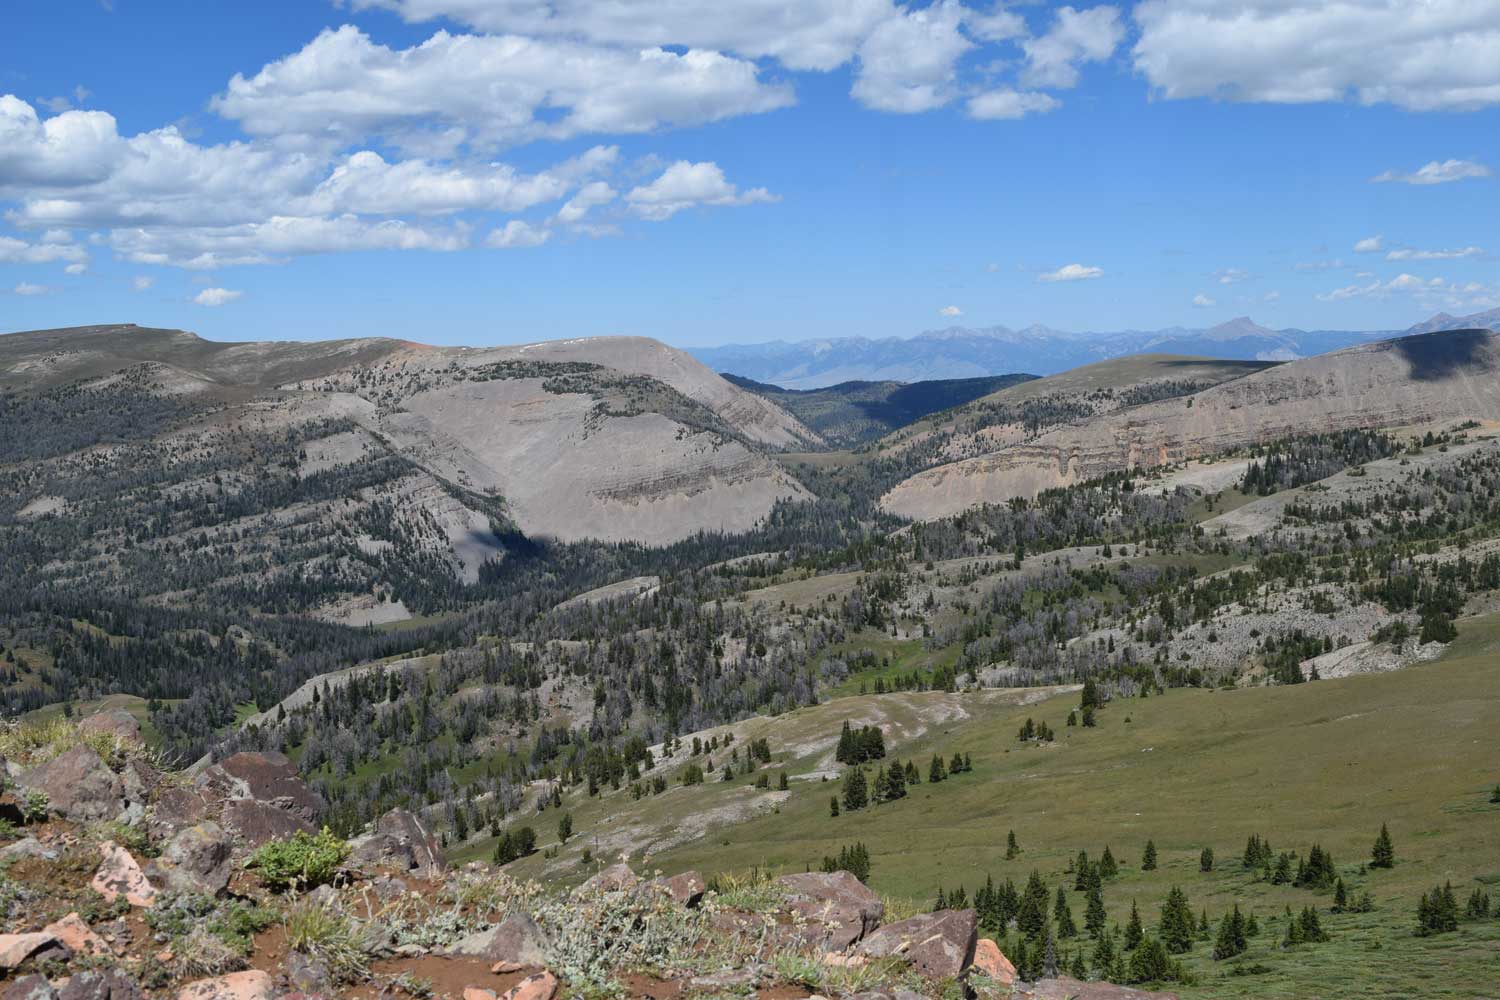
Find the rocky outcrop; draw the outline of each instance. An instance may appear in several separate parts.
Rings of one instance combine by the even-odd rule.
[[[64,818],[77,822],[113,820],[125,810],[124,790],[119,778],[90,746],[80,743],[56,757],[24,772],[19,783],[47,795],[50,809]]]
[[[163,847],[161,855],[150,863],[146,871],[148,878],[162,887],[176,891],[215,896],[223,892],[227,886],[231,875],[232,846],[226,832],[214,822],[204,822],[181,830]]]
[[[326,806],[321,796],[306,785],[289,759],[278,752],[240,752],[200,771],[189,788],[166,787],[157,794],[147,825],[157,838],[168,839],[207,820],[214,823],[241,848],[253,849],[272,839],[289,837],[300,831],[312,833]]]
[[[858,944],[855,954],[871,958],[903,957],[919,974],[935,979],[956,977],[970,966],[975,953],[977,938],[977,915],[974,909],[942,910],[885,925],[870,933]]]
[[[780,876],[776,881],[786,892],[787,906],[791,913],[806,920],[811,941],[826,950],[841,950],[853,945],[878,926],[884,914],[884,905],[879,897],[848,872],[804,873]]]
[[[1017,972],[1014,965],[993,940],[988,938],[981,938],[976,943],[971,968],[1001,985],[1013,985],[1017,980]]]
[[[440,841],[422,819],[409,811],[397,808],[386,813],[377,820],[373,832],[352,842],[351,861],[357,864],[386,866],[405,872],[411,872],[422,878],[435,878],[446,869],[446,861]]]
[[[640,883],[640,878],[623,862],[603,869],[581,884],[575,892],[580,895],[598,892],[612,892],[632,889]]]
[[[99,712],[84,718],[78,724],[79,732],[85,734],[104,733],[114,737],[124,743],[138,745],[143,743],[139,721],[125,709],[112,709]]]
[[[42,957],[50,952],[65,956],[68,954],[65,948],[50,932],[30,932],[0,934],[0,970],[14,970],[30,959]]]
[[[101,957],[111,955],[111,950],[106,942],[74,911],[64,917],[44,927],[43,932],[51,935],[68,949],[70,953],[76,957]]]
[[[138,984],[130,976],[120,969],[93,969],[73,974],[58,993],[58,1000],[143,1000],[145,995]]]

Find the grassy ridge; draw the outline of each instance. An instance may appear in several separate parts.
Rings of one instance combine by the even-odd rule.
[[[692,829],[706,813],[728,817],[705,833],[649,859],[657,869],[800,871],[857,839],[868,845],[874,861],[872,886],[884,893],[923,901],[962,884],[971,894],[988,873],[1021,883],[1034,868],[1055,888],[1080,848],[1097,857],[1107,843],[1124,868],[1104,891],[1110,919],[1123,925],[1135,898],[1149,929],[1170,886],[1182,885],[1196,914],[1205,907],[1213,921],[1236,902],[1257,915],[1264,929],[1242,961],[1268,971],[1233,977],[1202,942],[1187,958],[1199,982],[1180,991],[1192,997],[1473,997],[1492,980],[1500,920],[1462,925],[1459,933],[1424,939],[1413,936],[1416,898],[1434,884],[1451,881],[1461,901],[1482,882],[1500,897],[1500,806],[1488,803],[1489,790],[1500,780],[1500,655],[1500,619],[1469,621],[1448,659],[1395,673],[1280,687],[1227,691],[1183,690],[1110,704],[1094,730],[1063,725],[1076,696],[997,692],[842,697],[774,719],[755,719],[736,726],[741,738],[763,734],[794,781],[784,802],[739,777],[632,802],[621,792],[593,800],[568,796],[578,835],[557,862],[523,861],[532,870],[586,874],[575,855],[593,834],[624,829]],[[827,800],[839,785],[819,779],[827,744],[844,719],[883,721],[893,726],[892,753],[925,767],[933,752],[972,754],[974,773],[915,787],[906,799],[830,819]],[[1329,894],[1256,882],[1238,861],[1251,832],[1304,856],[1315,842],[1330,851],[1353,895],[1369,889],[1378,905],[1375,913],[1331,915]],[[1284,907],[1318,906],[1332,942],[1280,950]],[[1389,872],[1360,872],[1382,821],[1395,837],[1399,865]],[[1015,734],[1026,717],[1047,721],[1059,734],[1053,746],[1022,745]],[[1161,852],[1159,871],[1140,871],[1141,849],[1150,837]],[[554,842],[555,812],[533,819],[545,846]],[[1024,850],[1019,859],[1004,860],[1006,832],[1014,829]],[[1205,845],[1217,853],[1216,871],[1201,874],[1197,858]],[[1085,898],[1069,892],[1075,920],[1082,922]],[[487,851],[488,842],[469,845],[469,856]]]

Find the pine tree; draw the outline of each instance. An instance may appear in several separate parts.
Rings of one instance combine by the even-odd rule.
[[[1393,867],[1395,859],[1393,844],[1386,825],[1383,823],[1379,834],[1372,849],[1370,867],[1389,869]]]
[[[1116,959],[1114,945],[1111,935],[1103,934],[1098,937],[1092,956],[1093,965],[1100,978],[1108,978],[1112,967]]]
[[[1092,867],[1086,850],[1081,850],[1074,863],[1075,878],[1074,883],[1074,890],[1082,892],[1087,891],[1090,881],[1090,871]]]
[[[1337,913],[1345,912],[1348,907],[1348,902],[1346,888],[1342,878],[1338,878],[1335,884],[1332,912]]]
[[[1020,852],[1016,836],[1013,830],[1009,830],[1007,837],[1006,859],[1011,860],[1016,858]]]
[[[831,817],[838,817],[840,813],[839,801],[837,796],[830,796],[830,813]]]
[[[1210,936],[1211,932],[1211,928],[1205,906],[1201,912],[1200,918],[1197,927],[1197,934],[1200,939],[1207,940]]]
[[[1124,949],[1133,950],[1139,945],[1144,935],[1143,927],[1136,902],[1133,898],[1130,917],[1127,923],[1124,934]]]
[[[1161,909],[1158,932],[1162,944],[1170,953],[1179,954],[1190,951],[1195,937],[1194,921],[1184,892],[1178,886],[1173,886]]]
[[[1418,907],[1418,936],[1426,936],[1458,930],[1458,907],[1450,883],[1442,887],[1436,887],[1421,897]]]
[[[1232,911],[1221,920],[1212,956],[1216,960],[1231,958],[1244,952],[1248,946],[1244,916],[1236,904]]]
[[[1022,893],[1016,919],[1018,929],[1027,936],[1038,940],[1047,923],[1047,910],[1049,899],[1049,894],[1039,873],[1033,870]]]
[[[1245,928],[1246,938],[1259,936],[1260,930],[1258,920],[1252,912],[1246,919]]]
[[[1143,871],[1150,871],[1157,869],[1157,851],[1153,840],[1148,840],[1143,855],[1141,867]]]
[[[566,813],[558,820],[558,834],[560,843],[566,844],[573,831],[573,824],[571,813]]]
[[[1069,975],[1073,978],[1081,981],[1087,979],[1088,973],[1087,967],[1084,960],[1082,948],[1072,953],[1071,962],[1069,966]]]
[[[1160,982],[1167,979],[1171,974],[1171,962],[1167,950],[1161,942],[1148,936],[1141,943],[1132,955],[1126,979],[1132,983]]]
[[[1107,919],[1102,892],[1102,887],[1096,882],[1091,887],[1089,892],[1085,920],[1085,925],[1091,936],[1096,937],[1100,936],[1104,933]]]
[[[947,775],[944,764],[940,756],[934,754],[929,769],[928,781],[934,783],[939,782],[945,779]]]
[[[1060,884],[1056,892],[1053,910],[1053,919],[1058,937],[1066,939],[1077,936],[1077,929],[1068,904],[1066,892]]]
[[[1214,865],[1214,853],[1212,847],[1204,847],[1200,855],[1200,871],[1205,873],[1212,872]]]
[[[1118,875],[1119,866],[1108,845],[1106,845],[1097,867],[1099,877],[1104,879],[1113,878]]]
[[[867,781],[862,767],[855,766],[847,769],[844,780],[843,795],[843,808],[848,811],[854,811],[865,807],[868,802],[868,792]]]

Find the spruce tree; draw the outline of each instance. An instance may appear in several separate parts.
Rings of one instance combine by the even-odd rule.
[[[1089,892],[1085,920],[1085,925],[1091,936],[1097,937],[1104,934],[1107,918],[1102,893],[1102,887],[1096,881],[1091,887]]]
[[[1220,924],[1212,955],[1215,960],[1222,960],[1236,956],[1244,952],[1248,945],[1244,917],[1236,904],[1231,912],[1225,915]]]
[[[1140,918],[1136,901],[1132,899],[1131,913],[1124,932],[1124,949],[1133,950],[1138,946],[1144,935],[1143,926]]]
[[[855,766],[847,769],[845,775],[843,793],[843,806],[846,811],[854,811],[862,808],[868,803],[868,790],[867,783],[863,768]]]
[[[1016,836],[1013,830],[1009,830],[1007,837],[1006,859],[1009,860],[1015,859],[1019,854],[1020,850]]]
[[[1039,938],[1047,923],[1047,909],[1050,896],[1039,873],[1033,870],[1022,893],[1016,919],[1018,929],[1025,935],[1032,938]]]
[[[1057,937],[1065,939],[1075,937],[1078,933],[1075,925],[1063,886],[1059,885],[1056,892],[1053,910],[1053,920],[1056,927]]]
[[[1116,959],[1116,955],[1112,938],[1110,934],[1103,934],[1098,937],[1092,956],[1092,961],[1098,976],[1102,979],[1109,979],[1110,972]]]
[[[1099,876],[1106,879],[1117,877],[1119,869],[1118,864],[1111,851],[1110,847],[1106,845],[1097,867]]]
[[[837,796],[830,796],[830,813],[831,817],[838,817],[840,813],[839,801]]]
[[[1153,840],[1148,840],[1143,853],[1141,868],[1144,872],[1157,869],[1157,851]]]
[[[1074,890],[1082,892],[1087,891],[1090,881],[1089,875],[1092,866],[1086,850],[1081,850],[1074,863],[1075,878],[1074,883]]]
[[[1348,902],[1346,888],[1342,878],[1338,878],[1335,884],[1332,908],[1332,912],[1337,913],[1345,912],[1348,907]]]
[[[928,781],[935,783],[944,780],[947,776],[944,764],[940,756],[934,754],[931,761],[929,769]]]
[[[1204,847],[1200,854],[1200,871],[1205,873],[1212,872],[1214,865],[1214,853],[1212,847]]]
[[[1393,867],[1395,859],[1393,844],[1386,824],[1383,823],[1379,834],[1372,849],[1370,867],[1389,869]]]
[[[1132,954],[1126,979],[1132,983],[1162,982],[1171,976],[1171,962],[1167,950],[1161,942],[1148,936]]]
[[[1180,954],[1190,950],[1195,938],[1195,923],[1185,894],[1178,886],[1173,886],[1161,908],[1158,933],[1162,945],[1171,953]]]

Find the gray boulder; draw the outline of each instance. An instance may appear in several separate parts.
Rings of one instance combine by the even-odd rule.
[[[492,963],[505,962],[526,966],[546,965],[546,953],[550,945],[550,938],[544,930],[525,914],[512,913],[499,923],[461,939],[448,949],[447,953],[454,957],[479,958]]]
[[[232,873],[232,849],[230,841],[224,830],[214,822],[204,822],[181,830],[163,847],[161,855],[148,866],[146,873],[155,885],[177,891],[217,896],[226,889]]]
[[[139,986],[129,975],[119,969],[105,969],[80,972],[71,976],[66,984],[58,993],[58,1000],[143,1000],[144,995]]]

